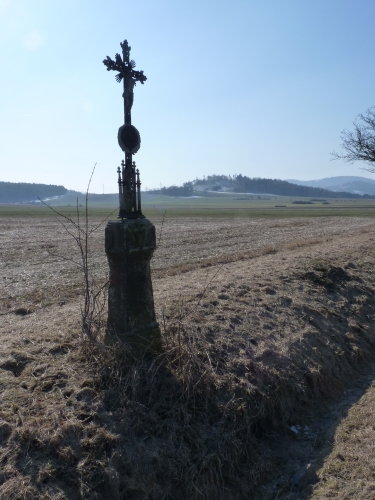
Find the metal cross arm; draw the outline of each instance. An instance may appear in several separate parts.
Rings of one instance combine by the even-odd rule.
[[[116,61],[113,60],[108,56],[103,62],[107,68],[107,71],[118,71],[119,73],[115,78],[118,83],[120,83],[124,77],[131,77],[135,84],[138,80],[142,85],[148,78],[145,76],[143,71],[138,71],[134,70],[135,64],[134,60],[132,60],[128,63],[123,62],[120,54],[115,54]]]

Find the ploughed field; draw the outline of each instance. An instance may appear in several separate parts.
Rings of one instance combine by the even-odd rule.
[[[368,459],[363,468],[351,466],[361,460],[361,449],[375,439],[373,430],[363,426],[355,433],[355,414],[365,415],[366,395],[359,410],[354,406],[371,381],[370,368],[375,360],[374,229],[372,219],[356,217],[334,217],[286,219],[216,218],[169,218],[152,220],[157,228],[158,247],[152,262],[155,305],[163,337],[165,355],[153,361],[128,358],[124,369],[115,356],[91,349],[82,341],[79,327],[82,280],[79,257],[73,240],[57,220],[47,218],[0,219],[1,256],[0,323],[0,387],[2,404],[0,410],[0,499],[30,498],[235,499],[372,498],[375,481]],[[106,282],[107,264],[104,249],[104,225],[90,236],[89,256],[92,273],[100,284]],[[347,444],[355,434],[364,446]],[[343,391],[358,379],[357,385],[346,397]],[[99,226],[101,219],[90,218],[90,227]],[[313,466],[313,474],[302,474],[310,462]],[[349,420],[341,421],[352,404]],[[351,471],[350,489],[346,480]]]
[[[373,222],[367,218],[341,218],[337,217],[282,219],[277,220],[233,218],[222,219],[214,218],[180,218],[152,219],[157,229],[158,248],[152,261],[152,268],[156,279],[214,265],[235,261],[288,248],[314,244],[330,240],[333,236],[342,234],[348,236],[361,229],[366,230],[372,228]],[[62,226],[60,221],[48,217],[39,219],[27,217],[23,219],[0,218],[0,241],[2,284],[0,295],[0,303],[2,312],[19,307],[37,309],[48,304],[53,304],[76,297],[82,290],[82,280],[79,272],[80,258],[73,239]],[[105,281],[108,269],[104,248],[104,223],[91,235],[89,243],[89,254],[93,273],[101,280]],[[103,219],[91,218],[89,227],[99,226]],[[175,279],[176,285],[180,283],[181,279]]]

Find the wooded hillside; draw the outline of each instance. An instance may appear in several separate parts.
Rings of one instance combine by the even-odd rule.
[[[39,198],[44,199],[66,194],[68,191],[64,186],[29,183],[22,183],[0,182],[0,203],[19,203],[35,201]]]
[[[373,198],[369,195],[362,195],[346,192],[336,192],[317,187],[303,186],[276,179],[249,178],[240,174],[235,179],[235,183],[234,192],[246,192],[272,194],[276,195],[287,196],[315,197],[334,198]]]
[[[240,174],[235,176],[217,175],[209,176],[189,182],[184,183],[181,187],[176,186],[164,187],[158,190],[152,190],[151,193],[155,193],[172,196],[191,196],[198,193],[202,194],[206,191],[222,191],[240,193],[265,194],[284,196],[292,196],[326,198],[374,198],[374,195],[345,192],[332,191],[328,189],[294,184],[290,182],[278,179],[252,178]]]

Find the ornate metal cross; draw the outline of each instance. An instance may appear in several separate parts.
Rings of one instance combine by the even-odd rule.
[[[125,154],[125,159],[121,163],[121,168],[118,166],[118,176],[120,207],[118,218],[122,219],[129,218],[144,218],[141,211],[140,183],[139,172],[135,164],[132,160],[132,155],[139,150],[141,141],[139,132],[131,123],[131,109],[133,104],[134,94],[134,87],[137,82],[144,83],[147,79],[143,72],[134,70],[136,65],[134,60],[130,60],[130,52],[131,48],[126,40],[121,44],[122,52],[122,57],[117,53],[113,61],[108,55],[103,62],[109,71],[113,70],[119,73],[115,76],[117,83],[123,81],[124,117],[124,125],[119,128],[118,135],[118,141],[121,148]]]

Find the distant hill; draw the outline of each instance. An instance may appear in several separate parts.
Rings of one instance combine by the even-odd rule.
[[[0,182],[0,203],[25,203],[34,201],[39,198],[46,199],[66,194],[68,191],[64,186],[29,183],[22,183]]]
[[[182,187],[172,186],[150,191],[151,193],[155,193],[173,196],[190,196],[196,194],[203,194],[208,191],[257,194],[268,194],[282,196],[293,196],[327,198],[361,198],[362,194],[356,192],[331,190],[316,186],[310,186],[301,181],[301,184],[293,183],[278,179],[250,178],[240,174],[235,176],[215,175],[210,176],[184,183]],[[372,197],[372,194],[366,194],[362,196],[366,198]],[[375,181],[373,186],[375,187]]]
[[[292,179],[288,179],[287,182],[303,186],[315,187],[328,189],[336,192],[341,191],[359,194],[375,195],[375,181],[374,179],[358,176],[338,176],[325,178],[319,180],[303,181]]]
[[[329,189],[325,189],[320,187],[313,187],[294,184],[289,182],[277,179],[249,178],[245,176],[239,175],[234,179],[237,185],[234,189],[235,192],[245,192],[266,193],[284,196],[293,196],[327,198],[358,198],[362,196],[357,193],[352,193],[344,191],[333,191]],[[369,195],[362,195],[365,197],[369,197]]]

